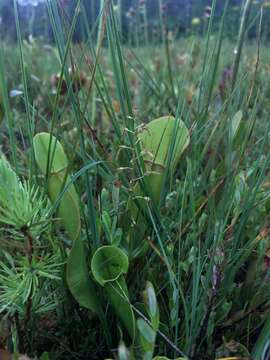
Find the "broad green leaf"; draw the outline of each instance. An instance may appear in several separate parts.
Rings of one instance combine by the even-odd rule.
[[[137,325],[141,335],[148,344],[152,344],[153,345],[155,341],[155,332],[147,322],[143,319],[138,319],[137,321]],[[146,351],[149,351],[149,347],[147,350],[145,347]]]
[[[70,181],[69,177],[66,173],[68,165],[68,160],[60,142],[53,136],[51,137],[49,133],[40,133],[35,136],[33,141],[34,145],[34,151],[36,160],[39,167],[44,174],[46,174],[50,140],[51,139],[50,157],[51,165],[51,171],[48,178],[48,190],[52,203],[56,202],[58,197],[66,182]],[[58,214],[62,220],[66,230],[71,238],[74,240],[79,236],[81,227],[79,203],[78,197],[74,186],[72,183],[65,192],[59,205]]]
[[[156,296],[154,288],[151,282],[148,281],[146,285],[146,288],[145,293],[147,309],[150,317],[152,326],[155,331],[157,331],[159,326],[159,311]]]
[[[105,290],[109,300],[117,315],[120,319],[127,330],[134,343],[135,339],[136,331],[135,318],[132,307],[130,303],[129,297],[128,290],[124,277],[121,275],[116,281],[109,282],[104,285]]]
[[[141,344],[143,349],[145,353],[153,353],[155,343],[156,333],[147,322],[143,319],[138,319],[137,322],[137,327],[139,331],[140,339]]]
[[[12,201],[12,197],[11,194],[15,194],[20,188],[20,182],[18,177],[14,170],[11,167],[9,163],[3,155],[0,158],[0,200],[2,204],[7,202]]]
[[[127,273],[129,264],[127,255],[117,247],[109,245],[111,246],[104,246],[98,249],[93,256],[91,263],[91,269],[95,279],[100,285],[104,287],[110,302],[115,311],[128,331],[133,340],[135,337],[135,320],[131,304],[130,304],[127,286],[123,275]]]
[[[172,141],[174,141],[173,153],[171,160],[172,168],[174,169],[181,156],[181,155],[188,145],[190,140],[189,132],[185,124],[180,120],[176,121],[174,117],[170,116],[166,116],[156,119],[145,125],[144,129],[138,136],[141,142],[142,149],[145,151],[144,160],[150,165],[154,164],[157,165],[155,170],[158,171],[158,165],[161,167],[160,170],[166,165],[166,161],[168,157]]]
[[[118,348],[118,354],[119,360],[130,360],[130,354],[127,348],[124,343],[121,343]]]
[[[103,246],[96,251],[92,259],[91,265],[91,269],[95,279],[103,287],[107,282],[111,282],[116,280],[123,274],[127,274],[129,264],[127,255],[123,251],[116,247],[108,245],[109,246]]]
[[[42,132],[44,133],[39,133],[34,137],[33,142],[36,161],[39,167],[44,174],[46,174],[47,168],[47,162],[49,157],[51,167],[50,169],[50,173],[55,173],[63,170],[68,167],[68,160],[61,144],[56,138],[48,133]],[[49,148],[50,150],[50,157],[49,154]],[[51,145],[49,144],[51,140]]]
[[[97,313],[102,317],[100,302],[97,296],[95,284],[89,275],[86,259],[85,249],[80,235],[81,227],[79,200],[74,185],[71,183],[64,193],[59,204],[58,213],[68,234],[73,241],[73,245],[68,258],[67,265],[67,283],[72,294],[79,304]],[[51,138],[51,154],[54,154],[51,164],[51,170],[48,179],[48,189],[49,195],[53,203],[56,202],[66,183],[70,183],[70,177],[66,173],[68,165],[68,160],[60,142],[54,137]],[[50,138],[50,134],[46,133],[39,133],[34,138],[34,150],[37,163],[44,175],[47,170],[47,166]]]
[[[58,212],[59,216],[63,222],[65,228],[71,239],[75,239],[79,236],[81,228],[80,212],[78,194],[77,196],[76,189],[72,183],[68,188],[63,195],[59,205]],[[50,176],[48,180],[48,189],[49,195],[52,201],[53,202],[57,201],[59,195],[63,188],[64,184],[70,182],[70,176],[65,176],[64,172],[58,172]]]
[[[146,195],[151,198],[155,205],[159,204],[165,173],[166,167],[169,166],[169,172],[173,171],[179,161],[182,154],[187,147],[190,141],[189,131],[183,121],[177,120],[173,117],[169,116],[165,116],[154,120],[144,126],[138,136],[140,141],[144,160],[145,162],[147,173],[144,177],[144,182],[147,188],[148,194],[143,194],[140,183],[136,183],[131,197],[129,198],[127,206],[127,217],[131,217],[139,225],[139,229],[128,229],[129,234],[127,236],[128,242],[130,243],[129,248],[132,248],[131,257],[142,256],[147,249],[147,243],[143,242],[147,226],[145,219],[142,212],[146,207]],[[130,225],[130,221],[125,223]]]
[[[68,258],[67,265],[67,272],[66,277],[68,286],[73,296],[80,305],[85,307],[99,314],[100,315],[102,310],[101,309],[100,302],[97,296],[97,290],[95,285],[93,281],[90,277],[85,255],[85,250],[84,245],[80,237],[77,237],[74,241]]]
[[[138,137],[141,143],[143,153],[143,157],[148,169],[153,171],[155,176],[157,173],[162,174],[165,169],[166,163],[170,159],[170,169],[174,170],[182,154],[189,144],[190,140],[189,131],[183,121],[177,120],[171,116],[165,116],[154,120],[144,126],[142,131],[139,133]],[[151,185],[156,180],[154,175],[154,179],[149,181]],[[172,152],[169,159],[170,151]]]
[[[148,189],[152,193],[152,197],[157,204],[159,200],[164,176],[165,168],[167,164],[167,161],[169,161],[170,170],[173,171],[179,161],[182,154],[190,142],[189,132],[185,124],[181,120],[177,120],[173,117],[169,116],[165,116],[154,120],[147,124],[138,136],[141,143],[142,150],[144,154],[144,160],[146,164],[146,167],[150,173],[147,177]],[[135,194],[141,192],[138,183],[135,188]]]

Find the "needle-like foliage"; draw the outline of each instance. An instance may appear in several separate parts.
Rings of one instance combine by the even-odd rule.
[[[19,178],[3,155],[0,159],[0,223],[12,226],[15,230],[19,230],[22,228],[31,228],[32,234],[40,235],[44,229],[48,224],[48,217],[50,208],[50,204],[47,197],[41,193],[38,187],[27,182],[22,182]]]

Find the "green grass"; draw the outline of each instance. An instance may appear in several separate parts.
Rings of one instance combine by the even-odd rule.
[[[167,38],[159,46],[151,44],[145,32],[145,42],[149,45],[134,48],[122,43],[117,24],[118,15],[107,0],[93,30],[84,24],[89,41],[74,45],[72,38],[80,10],[84,14],[79,2],[73,19],[68,19],[58,6],[56,1],[48,2],[48,12],[56,44],[47,46],[40,40],[22,41],[20,33],[20,19],[16,16],[18,41],[15,46],[0,42],[0,95],[5,114],[0,133],[1,150],[22,182],[16,180],[8,190],[6,162],[0,168],[0,347],[11,353],[24,353],[40,359],[151,359],[159,355],[174,359],[180,357],[187,359],[215,359],[231,356],[260,360],[268,358],[270,297],[269,284],[269,169],[270,51],[261,34],[252,42],[245,39],[246,31],[251,21],[257,21],[260,29],[260,15],[250,20],[244,11],[237,43],[223,37],[229,15],[225,12],[219,24],[219,32],[214,33],[211,20],[204,36],[195,35],[175,41]],[[152,120],[169,114],[177,118],[167,150],[166,161],[158,167],[155,162],[159,149],[164,147],[162,134],[155,154],[149,155],[140,135]],[[54,197],[51,190],[56,147],[52,137],[44,156],[46,170],[43,174],[37,166],[33,138],[39,132],[47,132],[59,139],[69,161],[59,173],[60,185]],[[79,237],[70,235],[68,225],[71,220],[61,209],[70,193],[79,210]],[[86,263],[86,272],[79,273],[82,286],[78,294],[71,286],[65,270],[74,257],[79,264]],[[173,162],[180,119],[189,130],[190,142],[174,168]],[[104,250],[104,245],[117,246],[117,262],[111,254],[101,271],[93,263]],[[79,301],[86,293],[89,283],[98,300],[102,313]],[[137,335],[131,339],[127,318],[133,319]],[[72,245],[77,241],[83,252],[72,257]],[[21,90],[24,95],[9,97],[10,90]],[[60,74],[52,92],[51,76]],[[100,285],[100,275],[105,277],[104,285]],[[162,182],[158,180],[157,172],[162,172]],[[29,196],[38,188],[36,197]],[[66,203],[66,210],[75,210]]]

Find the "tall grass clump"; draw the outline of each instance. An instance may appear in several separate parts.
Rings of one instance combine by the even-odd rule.
[[[0,104],[3,116],[1,127],[0,188],[0,355],[18,358],[23,354],[38,359],[223,359],[268,359],[270,350],[269,223],[270,196],[269,167],[269,135],[270,85],[269,50],[262,40],[263,6],[260,13],[250,17],[252,2],[245,0],[239,26],[238,42],[232,44],[224,37],[229,16],[229,1],[224,1],[224,10],[216,33],[213,26],[217,1],[213,1],[205,35],[176,39],[167,32],[163,1],[157,1],[163,33],[160,47],[153,45],[149,36],[146,2],[140,2],[144,27],[144,43],[142,47],[132,48],[132,40],[124,42],[121,12],[124,1],[105,0],[93,28],[90,29],[83,4],[77,0],[73,18],[68,17],[61,1],[46,1],[54,43],[45,47],[37,40],[24,41],[21,36],[19,14],[14,0],[17,35],[16,48],[11,50],[3,41],[0,45]],[[79,17],[87,38],[83,43],[74,43],[74,34]],[[251,23],[258,23],[258,37],[254,44],[245,39]],[[10,91],[15,89],[19,95],[10,98]]]

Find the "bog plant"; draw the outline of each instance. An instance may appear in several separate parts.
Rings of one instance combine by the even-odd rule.
[[[100,308],[98,299],[96,295],[95,287],[89,275],[87,265],[85,252],[81,237],[80,205],[77,193],[74,185],[71,181],[68,172],[68,160],[60,142],[53,136],[48,133],[41,133],[36,135],[33,142],[36,161],[39,167],[44,174],[48,174],[48,184],[47,182],[48,193],[52,202],[55,203],[61,194],[61,198],[58,202],[57,211],[64,226],[73,243],[68,259],[67,266],[67,282],[73,295],[80,304],[95,312],[100,313]],[[69,185],[65,188],[65,184]]]
[[[129,258],[133,261],[133,253],[128,249],[135,249],[137,256],[142,252],[137,250],[138,247],[146,250],[144,237],[136,234],[132,227],[133,221],[129,222],[130,226],[126,228],[122,236],[123,240],[118,246],[108,244],[100,247],[94,251],[91,261],[91,272],[87,260],[89,256],[83,243],[81,235],[80,208],[78,196],[68,171],[68,160],[61,144],[56,138],[48,133],[39,133],[34,138],[33,142],[36,161],[40,169],[47,178],[48,195],[57,209],[57,213],[67,233],[73,242],[72,247],[68,256],[66,277],[69,288],[74,297],[80,304],[95,312],[104,321],[104,309],[102,310],[98,294],[102,290],[128,333],[133,343],[137,341],[135,316],[130,299],[125,277],[129,270]],[[153,206],[158,206],[162,191],[162,186],[167,176],[171,175],[189,143],[189,131],[181,120],[176,120],[172,117],[164,117],[148,123],[139,133],[138,140],[141,144],[143,161],[145,162],[147,174],[145,178],[151,191],[149,195],[153,202]],[[139,183],[137,183],[127,204],[128,211],[138,224],[147,228],[143,216],[139,213],[144,210],[137,208],[133,198],[143,194]],[[145,335],[143,330],[149,331],[149,325],[141,320],[137,323],[140,329],[142,343],[146,346],[143,339]],[[155,331],[158,331],[158,324],[155,324]],[[166,167],[166,161],[171,165]]]
[[[132,257],[140,256],[147,248],[147,242],[144,241],[147,235],[147,221],[146,219],[148,199],[143,196],[145,191],[142,187],[144,186],[152,202],[152,207],[158,208],[162,199],[162,190],[166,180],[173,174],[182,154],[187,147],[190,141],[189,132],[185,124],[179,119],[177,120],[170,116],[156,119],[145,125],[139,131],[138,136],[138,140],[141,146],[142,153],[142,157],[145,167],[145,172],[143,180],[143,184],[138,181],[132,191],[132,195],[128,201],[127,208],[127,215],[122,221],[130,225],[125,234],[125,243]],[[130,219],[139,226],[134,226],[134,232],[130,224]]]
[[[269,174],[270,162],[269,147],[270,73],[267,61],[269,51],[258,34],[258,44],[243,44],[248,28],[248,14],[253,2],[247,0],[236,47],[224,38],[229,1],[226,0],[218,33],[213,32],[218,1],[213,0],[210,18],[205,23],[205,36],[189,38],[178,42],[167,30],[166,8],[163,1],[159,1],[162,41],[158,47],[151,44],[151,36],[145,32],[145,47],[128,49],[122,45],[117,21],[122,22],[120,10],[107,0],[98,20],[98,42],[93,38],[82,1],[78,2],[72,19],[66,19],[59,2],[53,0],[46,2],[55,43],[45,47],[37,40],[24,43],[20,36],[20,20],[15,12],[18,41],[17,52],[7,44],[0,44],[0,105],[5,113],[0,126],[1,149],[0,172],[0,355],[13,353],[15,358],[24,353],[41,360],[106,358],[155,360],[182,359],[251,359],[266,360],[269,356],[269,211],[270,197]],[[148,25],[146,2],[140,2],[142,19],[131,19],[135,38]],[[79,18],[88,41],[83,44],[72,44]],[[261,35],[263,9],[253,21]],[[10,89],[21,89],[18,97],[9,99]],[[50,79],[52,74],[59,74],[53,84],[51,90]],[[143,29],[136,29],[140,22]]]

